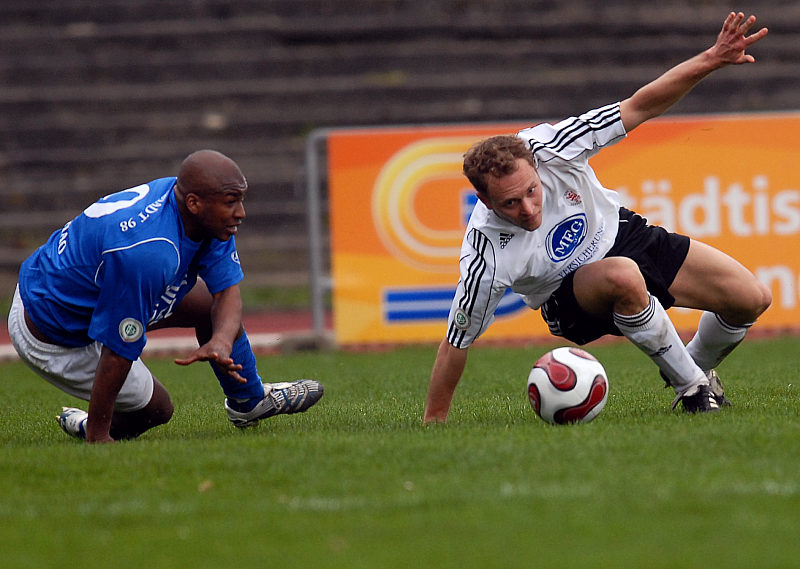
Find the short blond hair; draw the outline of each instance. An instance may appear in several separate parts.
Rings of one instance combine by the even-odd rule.
[[[498,135],[480,141],[469,148],[464,157],[463,172],[475,189],[482,195],[488,195],[488,185],[485,177],[489,174],[498,178],[513,173],[517,168],[516,159],[525,159],[529,164],[534,165],[533,155],[523,140],[514,135]]]

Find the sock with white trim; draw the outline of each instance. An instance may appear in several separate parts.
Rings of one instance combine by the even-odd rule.
[[[744,338],[751,324],[736,326],[727,323],[718,315],[711,312],[704,312],[701,316],[696,333],[687,345],[687,349],[692,358],[702,370],[708,371],[718,366],[724,359]]]
[[[650,295],[650,302],[647,308],[638,314],[630,315],[613,314],[614,321],[624,336],[652,359],[675,390],[681,392],[691,385],[708,382],[704,373],[697,365],[689,354],[662,305],[656,297]]]

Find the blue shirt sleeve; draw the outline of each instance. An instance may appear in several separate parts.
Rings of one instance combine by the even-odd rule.
[[[106,253],[96,277],[99,288],[99,294],[89,327],[89,336],[127,359],[135,360],[140,356],[146,342],[146,327],[159,298],[163,293],[167,284],[175,278],[179,258],[174,246],[167,240],[154,240],[129,248]]]
[[[238,283],[243,279],[243,275],[234,238],[233,237],[227,241],[211,240],[198,257],[199,258],[198,273],[208,287],[210,292],[214,294]]]

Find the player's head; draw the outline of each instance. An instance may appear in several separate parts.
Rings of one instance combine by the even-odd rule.
[[[517,168],[517,159],[523,159],[533,166],[533,155],[523,140],[515,135],[498,135],[480,141],[471,146],[464,155],[463,172],[480,196],[486,196],[488,191],[488,176],[502,177],[513,173]]]
[[[179,170],[175,189],[187,236],[198,241],[211,237],[225,241],[237,233],[238,228],[245,216],[243,202],[247,189],[247,182],[237,164],[225,155],[213,150],[201,150],[191,154],[183,161]]]
[[[463,167],[464,173],[477,191],[479,199],[500,218],[528,231],[538,229],[542,221],[542,186],[534,164],[533,156],[523,140],[513,135],[500,135],[483,140],[472,146],[465,155]]]

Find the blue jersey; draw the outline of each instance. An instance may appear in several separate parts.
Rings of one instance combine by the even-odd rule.
[[[228,242],[212,239],[197,243],[186,236],[173,191],[176,177],[160,179],[104,197],[51,235],[48,241],[23,262],[20,270],[19,285],[22,300],[35,325],[49,338],[60,345],[76,347],[98,341],[123,357],[134,360],[140,356],[146,342],[145,327],[166,318],[194,285],[199,274],[213,294],[240,282],[243,277],[233,236]]]

